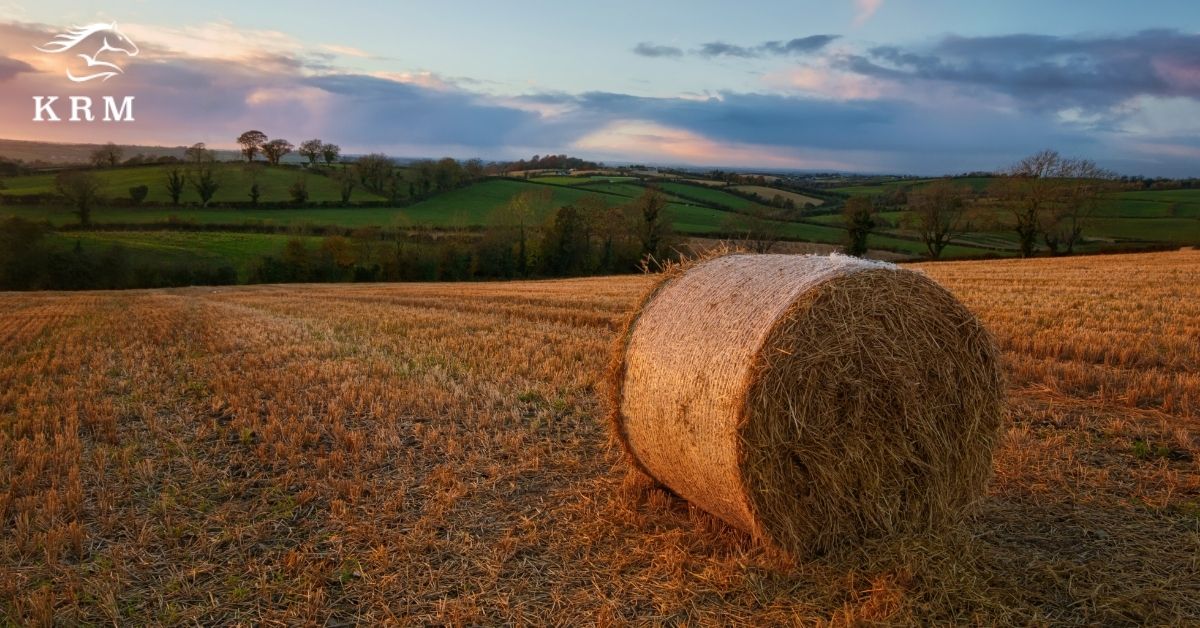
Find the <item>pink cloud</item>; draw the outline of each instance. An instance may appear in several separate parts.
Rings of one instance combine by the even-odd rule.
[[[885,0],[854,0],[855,9],[854,26],[861,26],[873,17],[873,16],[883,4]]]
[[[782,152],[777,148],[754,145],[715,141],[693,132],[642,120],[622,120],[610,124],[577,140],[572,148],[593,154],[666,163],[701,165],[754,166],[811,169],[849,169],[848,164],[822,159],[809,159]]]

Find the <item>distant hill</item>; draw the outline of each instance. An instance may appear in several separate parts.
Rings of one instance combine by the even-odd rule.
[[[0,139],[0,157],[29,162],[43,162],[53,164],[64,164],[85,163],[89,161],[90,155],[102,144],[76,144]],[[119,145],[124,149],[126,159],[140,153],[150,157],[171,156],[184,159],[186,146],[167,147],[161,146]],[[235,150],[216,150],[217,158],[221,160],[234,159],[239,155]]]

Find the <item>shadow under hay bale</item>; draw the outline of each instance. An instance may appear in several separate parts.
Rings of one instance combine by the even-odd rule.
[[[649,292],[619,338],[610,372],[612,426],[634,466],[672,491],[723,520],[787,552],[803,554],[891,533],[931,531],[953,524],[981,494],[989,478],[1004,400],[998,350],[982,325],[951,294],[924,275],[888,264],[841,256],[729,255],[669,273]]]

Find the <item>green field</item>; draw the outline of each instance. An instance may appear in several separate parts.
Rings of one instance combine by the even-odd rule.
[[[353,228],[363,226],[393,226],[401,210],[393,208],[318,208],[292,209],[231,209],[188,207],[145,207],[141,208],[99,208],[92,211],[91,221],[95,224],[150,224],[174,221],[206,225],[256,225],[274,226],[331,225]],[[67,207],[33,206],[0,206],[0,218],[14,216],[33,221],[45,220],[56,226],[79,223],[77,217]]]
[[[659,184],[660,189],[669,194],[673,194],[696,199],[702,202],[717,204],[741,211],[755,207],[757,204],[744,198],[714,188],[680,183],[665,182]]]
[[[326,176],[306,172],[298,168],[259,164],[253,171],[246,164],[230,163],[216,164],[216,173],[220,186],[212,200],[216,202],[248,202],[250,188],[256,175],[260,188],[260,202],[290,201],[289,189],[299,178],[306,181],[310,202],[340,201],[340,193],[336,183]],[[186,172],[186,165],[127,167],[92,171],[103,183],[99,194],[105,198],[128,199],[131,186],[146,185],[149,189],[146,203],[170,203],[170,197],[166,187],[167,172],[174,167]],[[55,174],[48,173],[7,178],[0,194],[16,195],[53,194]],[[359,187],[353,191],[352,201],[385,200]],[[189,184],[181,198],[183,203],[197,203],[201,200]]]
[[[553,210],[564,205],[576,203],[590,193],[585,189],[562,186],[537,185],[511,179],[490,179],[470,186],[449,191],[397,211],[397,223],[408,226],[458,227],[491,225],[502,219],[500,214],[513,196],[521,192],[550,193],[550,202],[534,208],[533,222],[538,225],[548,219]],[[620,198],[596,194],[608,204],[623,202]]]
[[[139,232],[111,231],[90,231],[86,232],[59,232],[50,235],[50,245],[60,250],[65,250],[78,244],[86,250],[101,251],[117,246],[124,248],[135,265],[171,266],[176,265],[206,265],[211,267],[230,266],[237,270],[240,281],[246,281],[259,258],[269,255],[277,255],[292,236],[280,234],[151,231]],[[320,245],[321,237],[301,237],[311,249]]]
[[[898,188],[911,188],[923,186],[942,179],[907,179],[868,185],[855,185],[830,188],[829,191],[856,196],[876,196],[891,192]],[[971,188],[975,192],[985,191],[994,179],[993,177],[960,177],[947,180],[951,183]]]
[[[50,236],[57,247],[79,242],[86,248],[103,248],[119,243],[138,259],[155,264],[197,259],[214,266],[233,266],[245,280],[252,265],[263,256],[280,252],[289,235],[278,234],[154,230],[141,232],[105,230],[103,225],[172,223],[257,227],[368,227],[464,229],[500,225],[512,196],[525,191],[549,195],[546,201],[533,208],[527,224],[536,228],[546,223],[560,206],[578,203],[589,194],[608,206],[629,203],[646,191],[633,177],[540,177],[532,181],[496,177],[440,194],[405,208],[218,209],[154,206],[93,209],[92,220],[100,230],[60,232]],[[1200,243],[1200,189],[1118,192],[1102,199],[1084,234],[1090,241],[1078,247],[1083,252],[1126,242]],[[740,231],[741,211],[760,205],[722,190],[674,182],[658,183],[669,202],[665,213],[676,233],[699,236]],[[802,222],[768,221],[761,224],[780,238],[834,244],[845,242],[841,214],[814,215]],[[283,167],[263,169],[259,175],[265,200],[280,200],[296,176],[308,176],[312,200],[332,200],[337,197],[332,181],[323,176]],[[1016,254],[1015,236],[1007,230],[997,229],[964,234],[946,253],[949,258]],[[870,246],[919,256],[925,248],[903,224],[904,211],[881,212],[882,225],[870,239]],[[77,223],[77,217],[63,205],[0,206],[0,218],[15,216],[59,226]],[[126,193],[129,186],[165,176],[166,166],[100,170],[108,194]],[[2,194],[52,194],[53,180],[51,174],[9,178]],[[221,165],[225,186],[216,199],[246,200],[233,195],[238,186],[249,186],[246,170],[238,164]],[[928,180],[842,188],[860,194],[874,194],[897,185],[924,185]],[[982,177],[954,180],[981,189],[990,180]],[[151,199],[166,197],[162,184],[152,188]],[[701,203],[734,208],[734,212],[716,209]],[[358,190],[354,200],[371,199]],[[698,200],[679,198],[678,193]]]

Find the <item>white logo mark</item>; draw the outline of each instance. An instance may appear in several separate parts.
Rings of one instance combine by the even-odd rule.
[[[99,68],[98,71],[80,76],[75,75],[69,67],[66,74],[70,80],[76,82],[84,82],[99,78],[105,81],[123,72],[122,68],[114,63],[96,59],[106,52],[123,53],[131,57],[137,56],[139,52],[137,45],[117,29],[116,21],[111,23],[97,23],[82,27],[75,27],[65,33],[59,34],[52,41],[34,48],[45,53],[57,54],[69,51],[81,45],[95,35],[103,33],[102,43],[92,55],[82,53],[77,55],[85,61],[88,68]]]

